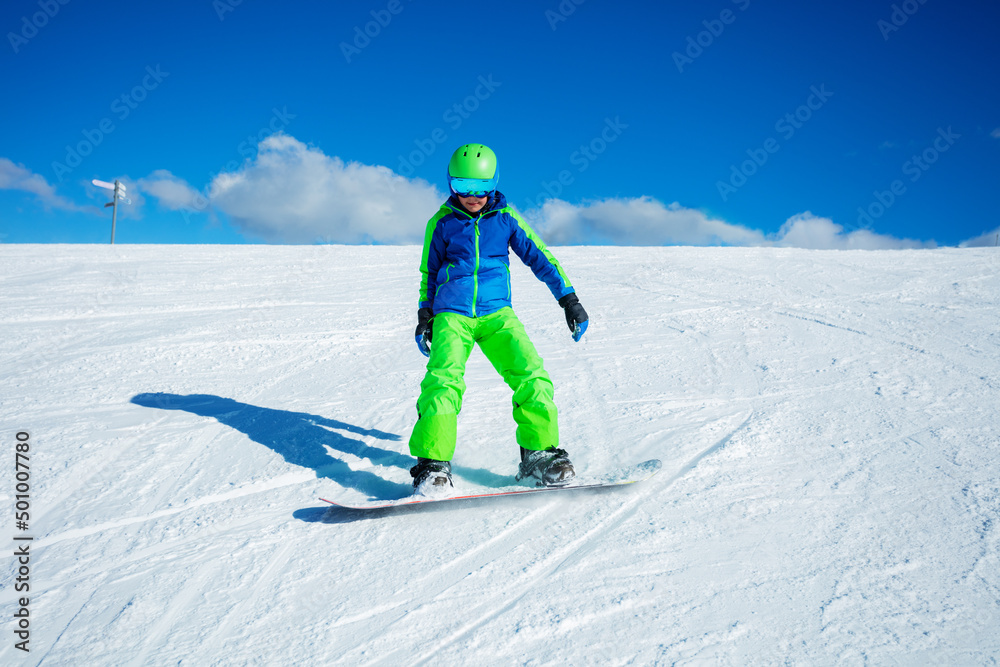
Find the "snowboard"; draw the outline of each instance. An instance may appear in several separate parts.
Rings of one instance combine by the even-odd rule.
[[[559,486],[539,486],[535,487],[513,486],[490,489],[479,492],[465,493],[458,489],[454,489],[451,494],[440,497],[429,497],[414,495],[388,500],[376,500],[357,502],[341,502],[320,498],[331,505],[350,510],[368,510],[487,498],[496,498],[521,495],[624,486],[647,480],[658,472],[663,465],[659,459],[651,459],[638,464],[596,477],[578,477],[568,484]]]

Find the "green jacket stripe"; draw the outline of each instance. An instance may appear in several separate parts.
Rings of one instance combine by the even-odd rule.
[[[547,260],[555,267],[567,288],[572,288],[571,282],[559,263],[544,242],[522,217],[518,211],[511,206],[508,206],[501,210],[508,213],[515,218],[519,226],[525,233],[531,242],[535,244],[539,251],[543,253]]]
[[[452,212],[447,206],[442,206],[437,213],[428,221],[425,232],[421,263],[420,266],[421,278],[419,299],[420,303],[424,303],[433,301],[434,295],[429,293],[429,257],[431,250],[433,236],[439,220]]]

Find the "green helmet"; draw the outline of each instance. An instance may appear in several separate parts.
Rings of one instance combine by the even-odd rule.
[[[485,145],[477,144],[467,144],[462,146],[453,153],[448,166],[448,178],[449,188],[454,195],[484,196],[496,190],[499,177],[497,158],[494,152]]]

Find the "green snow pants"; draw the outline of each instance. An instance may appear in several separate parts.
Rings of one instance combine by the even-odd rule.
[[[452,460],[456,444],[457,420],[466,387],[464,377],[467,362],[475,342],[513,392],[513,417],[516,424],[515,440],[520,446],[530,450],[543,450],[558,446],[557,410],[553,398],[553,386],[540,358],[512,308],[507,307],[484,317],[472,318],[449,312],[439,313],[433,319],[433,338],[426,372],[417,404],[418,418],[409,440],[410,453],[414,456],[444,461]]]

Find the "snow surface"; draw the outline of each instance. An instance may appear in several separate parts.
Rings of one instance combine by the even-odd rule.
[[[409,484],[407,442],[425,361],[414,344],[418,247],[213,247],[0,246],[0,433],[7,462],[0,466],[0,507],[7,541],[14,537],[14,435],[21,429],[32,435],[31,653],[14,649],[14,549],[4,551],[0,664],[95,665],[366,664],[528,665],[719,664],[995,664],[1000,656],[1000,442],[1000,254],[994,249],[849,252],[762,248],[555,248],[592,318],[585,340],[575,345],[551,294],[514,260],[514,304],[554,379],[563,444],[583,475],[659,457],[665,468],[647,483],[605,491],[561,493],[363,513],[328,508],[318,498],[388,497]],[[517,465],[508,390],[478,350],[471,358],[454,468],[456,483],[470,489],[508,485]]]

